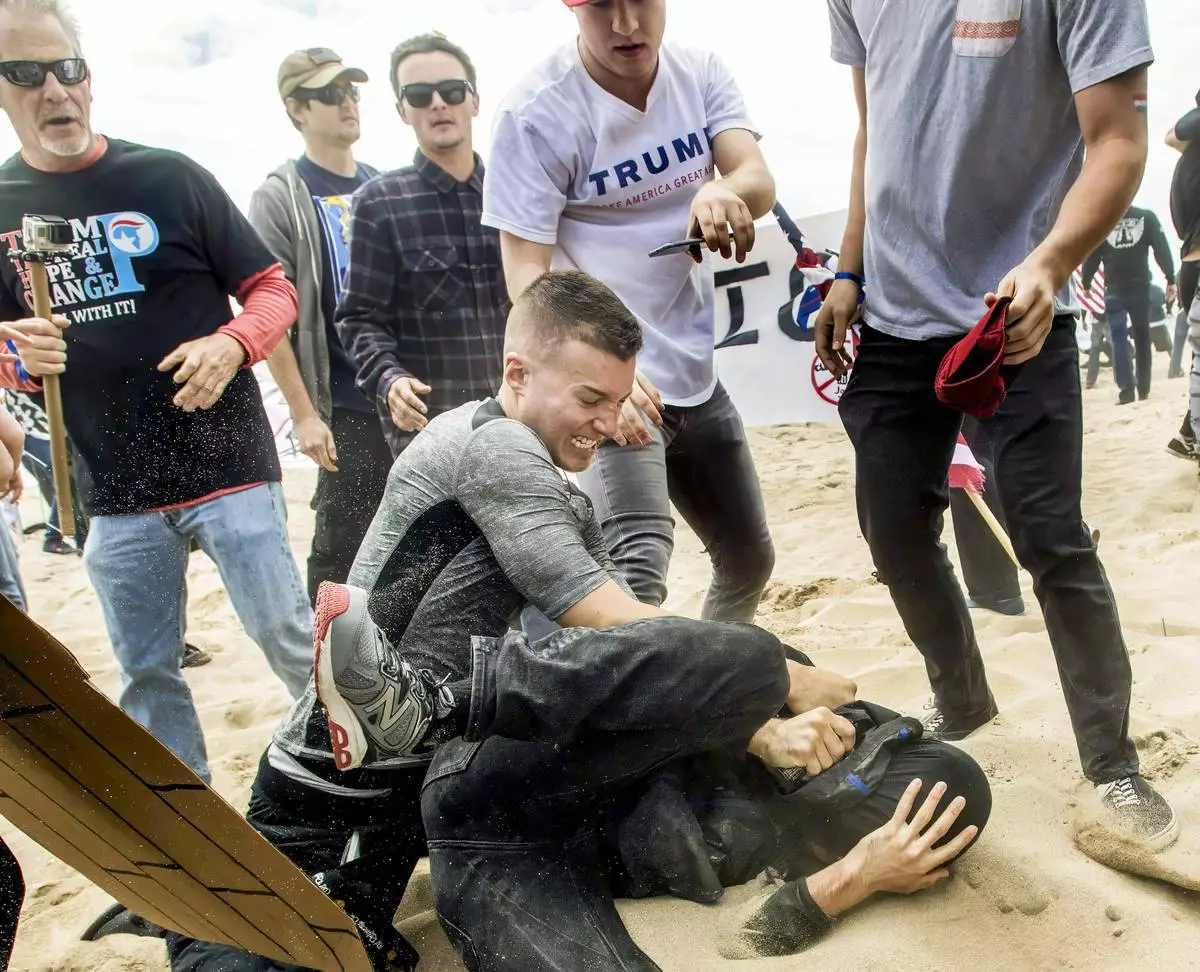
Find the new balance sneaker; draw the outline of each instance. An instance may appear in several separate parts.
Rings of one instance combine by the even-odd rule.
[[[1179,822],[1171,805],[1141,775],[1132,775],[1095,786],[1104,807],[1124,833],[1153,852],[1164,850],[1176,841],[1180,831]]]
[[[314,664],[317,695],[327,717],[335,763],[341,771],[361,767],[364,762],[392,766],[421,764],[430,759],[436,742],[433,737],[440,721],[451,715],[455,699],[442,680],[404,660],[368,615],[368,592],[356,587],[323,582],[318,591],[314,621]]]

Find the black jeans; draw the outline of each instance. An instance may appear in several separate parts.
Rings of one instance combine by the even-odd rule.
[[[1128,733],[1131,671],[1114,598],[1082,514],[1082,424],[1078,353],[1072,317],[1058,317],[1040,354],[1024,366],[996,416],[984,423],[993,444],[1001,499],[1017,556],[1032,576],[1053,648],[1085,775],[1099,783],[1138,771],[1138,757]],[[950,720],[968,722],[995,707],[971,621],[939,536],[948,499],[947,471],[963,415],[939,403],[933,387],[937,368],[954,339],[915,341],[894,338],[864,325],[858,356],[838,410],[855,449],[859,522],[881,580],[888,587],[909,636],[923,654],[936,701]]]
[[[950,489],[950,508],[964,583],[971,599],[990,601],[1018,598],[1021,592],[1017,568],[962,489]],[[963,419],[962,433],[972,452],[984,470],[985,486],[983,497],[985,504],[1007,531],[999,484],[996,478],[992,444],[986,431],[978,420],[968,416]]]
[[[440,747],[427,774],[422,799],[435,904],[441,923],[471,972],[649,972],[659,967],[633,943],[615,908],[602,842],[614,805],[654,773],[703,754],[721,758],[743,753],[749,737],[781,708],[788,686],[782,645],[771,635],[750,625],[709,623],[669,618],[598,631],[563,630],[531,645],[523,635],[509,635],[499,647],[476,644],[474,729],[488,738],[475,742],[457,739]],[[940,743],[914,745],[892,779],[854,814],[842,816],[808,838],[837,857],[889,816],[906,784],[916,772],[952,783],[951,795],[966,791],[981,824],[991,806],[983,773],[967,756]],[[759,819],[788,813],[769,800],[757,802]],[[736,883],[752,877],[750,866],[721,875]]]
[[[263,836],[310,876],[321,873],[326,883],[338,881],[343,887],[364,889],[356,896],[355,915],[379,931],[389,929],[417,860],[427,853],[419,811],[419,792],[424,773],[420,770],[399,770],[389,775],[396,786],[385,794],[352,797],[326,793],[300,783],[272,767],[264,753],[253,785],[247,819]],[[167,932],[166,939],[171,972],[306,972],[300,968],[220,944],[195,940]],[[353,834],[361,846],[360,856],[343,866],[342,859]]]
[[[24,898],[25,887],[20,865],[5,842],[0,838],[0,972],[7,970],[13,947]]]
[[[314,534],[307,569],[308,592],[313,604],[321,581],[344,583],[382,498],[393,460],[376,413],[335,408],[330,422],[338,455],[338,473],[332,473],[320,468],[311,506],[316,512]]]

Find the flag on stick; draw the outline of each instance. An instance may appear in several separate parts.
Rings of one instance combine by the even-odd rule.
[[[959,433],[949,471],[949,483],[952,488],[958,488],[964,491],[1014,564],[1019,568],[1020,564],[1010,541],[1002,526],[983,500],[982,495],[985,488],[985,477],[983,468],[975,457],[964,437]]]

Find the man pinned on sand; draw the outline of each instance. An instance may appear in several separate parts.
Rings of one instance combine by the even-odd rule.
[[[925,729],[948,740],[962,740],[998,715],[966,605],[938,537],[947,500],[947,471],[963,416],[946,398],[981,417],[995,449],[996,474],[1016,553],[1032,575],[1057,663],[1083,766],[1115,829],[1152,850],[1168,847],[1180,831],[1174,810],[1142,775],[1129,728],[1131,669],[1112,591],[1081,513],[1082,415],[1074,304],[1067,286],[1070,275],[1123,217],[1137,189],[1146,160],[1146,68],[1152,58],[1144,0],[1083,4],[1067,0],[996,0],[974,3],[889,4],[884,0],[829,0],[834,59],[851,67],[860,120],[854,154],[850,214],[840,254],[840,268],[858,277],[835,282],[816,323],[818,353],[834,375],[846,374],[845,331],[862,317],[858,355],[838,409],[856,450],[859,516],[875,565],[928,669],[935,703]],[[950,363],[971,371],[980,354],[988,360],[976,379],[953,387]],[[969,329],[974,351],[956,346]]]
[[[43,376],[60,375],[65,424],[77,455],[81,502],[91,523],[83,561],[100,602],[122,678],[121,705],[205,780],[210,778],[204,739],[189,687],[182,674],[188,549],[194,539],[217,565],[236,612],[291,695],[301,693],[311,667],[311,613],[288,541],[278,456],[251,364],[264,359],[296,316],[296,292],[257,235],[210,174],[183,155],[95,135],[90,126],[90,71],[82,56],[76,24],[62,2],[0,2],[0,99],[23,148],[0,168],[0,237],[6,249],[20,246],[23,213],[54,213],[68,221],[74,240],[69,256],[50,267],[53,317],[32,318],[23,267],[11,259],[0,260],[0,331],[17,346],[19,361],[0,361],[0,384],[37,389]],[[235,295],[244,310],[234,318],[228,297]]]
[[[313,601],[321,581],[343,582],[382,496],[392,458],[372,400],[356,387],[357,369],[333,327],[337,304],[342,295],[349,258],[349,214],[353,194],[378,172],[355,159],[353,149],[361,134],[358,84],[369,80],[365,71],[345,65],[329,48],[312,48],[288,54],[278,70],[278,90],[291,122],[305,142],[303,155],[278,167],[252,195],[248,217],[297,289],[300,310],[288,340],[280,341],[268,359],[269,370],[287,401],[301,452],[319,465],[313,502],[315,526],[307,568],[308,595]]]
[[[393,455],[399,455],[433,417],[471,400],[494,395],[499,386],[504,323],[510,304],[501,269],[498,234],[481,223],[486,168],[473,147],[473,120],[480,110],[476,71],[469,54],[444,36],[434,33],[409,38],[393,49],[390,72],[399,117],[414,130],[419,146],[412,165],[382,175],[356,193],[351,216],[350,264],[345,291],[337,310],[337,332],[358,369],[358,388],[375,402]]]
[[[577,20],[578,36],[532,69],[506,97],[496,116],[483,222],[500,230],[509,292],[515,296],[550,267],[576,267],[610,285],[641,322],[645,338],[638,376],[615,437],[597,444],[595,459],[579,482],[594,503],[615,563],[636,597],[650,604],[662,604],[673,543],[673,505],[699,536],[712,561],[713,578],[701,611],[705,619],[751,622],[775,559],[757,474],[739,413],[715,373],[715,275],[700,246],[651,259],[649,251],[682,238],[703,238],[703,248],[742,260],[754,244],[754,219],[772,210],[775,185],[757,144],[759,137],[733,77],[717,55],[664,41],[667,0],[565,0]]]

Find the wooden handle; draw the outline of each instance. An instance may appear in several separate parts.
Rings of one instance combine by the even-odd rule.
[[[970,489],[963,490],[968,496],[981,516],[1016,567],[1020,569],[1021,565],[1016,555],[1009,538],[1001,525],[992,512],[987,506],[980,494]]]
[[[50,438],[52,475],[54,483],[60,530],[63,536],[75,538],[75,525],[73,513],[69,449],[64,420],[59,379],[57,375],[48,375],[41,378]],[[44,263],[31,262],[27,265],[30,273],[35,316],[49,320],[52,312],[49,296],[48,280]]]

